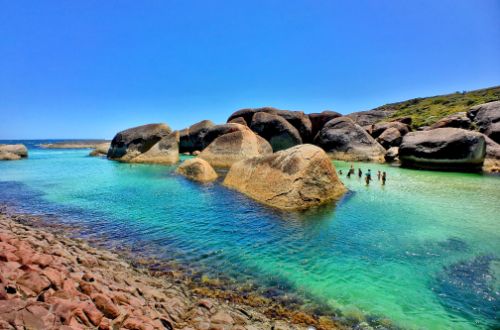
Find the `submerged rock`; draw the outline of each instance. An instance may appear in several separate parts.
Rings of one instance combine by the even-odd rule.
[[[443,271],[438,274],[433,289],[436,293],[439,300],[444,306],[455,312],[458,312],[470,319],[475,320],[479,319],[486,320],[491,320],[490,328],[494,328],[495,319],[498,317],[498,305],[500,296],[497,283],[500,260],[493,256],[486,255],[476,257],[473,259],[455,263],[443,268]],[[489,328],[489,327],[483,324],[484,328]]]
[[[199,157],[205,160],[213,166],[216,167],[227,168],[232,166],[235,162],[252,157],[259,156],[272,153],[272,147],[265,139],[252,132],[249,128],[236,124],[230,124],[235,125],[245,128],[231,133],[225,134],[217,138],[207,147],[200,153]]]
[[[445,170],[478,171],[482,167],[486,151],[486,146],[484,136],[479,133],[456,128],[439,128],[433,130],[414,132],[405,135],[399,149],[399,158],[404,166],[421,168]]]
[[[116,160],[124,162],[137,163],[173,164],[179,161],[179,152],[178,148],[179,132],[173,132],[167,124],[149,124],[128,129],[117,133],[113,139],[109,150],[107,154],[108,159]]]
[[[298,131],[290,123],[280,116],[261,112],[254,114],[250,127],[250,129],[265,139],[271,144],[273,151],[277,151],[289,148],[298,144],[302,144],[302,140]]]
[[[332,157],[336,159],[351,161],[373,161],[384,162],[385,149],[360,126],[354,123],[353,120],[347,117],[340,117],[330,121],[324,125],[323,129],[318,134],[314,142],[325,150]]]
[[[268,155],[250,158],[236,163],[231,167],[224,181],[224,185],[237,190],[262,203],[285,210],[303,209],[325,203],[339,198],[347,191],[338,177],[330,159],[323,150],[313,145],[306,144],[297,146]]]
[[[213,122],[209,120],[203,120],[179,132],[179,152],[192,152],[196,150],[201,150],[205,147],[203,142],[203,138],[209,129],[215,126]]]
[[[192,180],[202,182],[210,182],[216,180],[218,176],[216,172],[208,162],[203,159],[199,158],[193,158],[184,161],[178,168],[176,172]]]
[[[0,160],[19,160],[19,159],[28,157],[28,151],[25,145],[21,144],[0,144]]]

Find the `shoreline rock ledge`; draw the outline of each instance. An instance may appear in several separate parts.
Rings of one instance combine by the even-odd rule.
[[[122,131],[116,134],[111,143],[107,156],[108,159],[131,163],[146,163],[170,165],[179,162],[179,131],[172,132],[171,128],[165,124],[147,124]]]
[[[264,204],[285,210],[301,210],[322,204],[338,199],[345,193],[346,189],[338,177],[335,168],[330,159],[321,148],[308,144],[303,144],[268,155],[254,157],[237,162],[231,167],[223,183],[227,187],[237,190],[250,197]]]

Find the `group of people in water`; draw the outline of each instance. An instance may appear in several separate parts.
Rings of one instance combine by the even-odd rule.
[[[385,184],[387,178],[387,175],[385,171],[381,172],[380,169],[377,173],[377,177],[379,181],[381,181],[382,185],[386,185]],[[369,168],[368,170],[365,174],[365,181],[366,185],[369,185],[372,180],[372,176],[371,171]],[[350,179],[351,175],[355,175],[355,170],[354,165],[351,164],[351,165],[350,169],[349,169],[346,177]],[[361,168],[358,168],[358,178],[362,179],[363,173],[361,169]],[[339,174],[341,175],[343,174],[342,170],[339,170]]]

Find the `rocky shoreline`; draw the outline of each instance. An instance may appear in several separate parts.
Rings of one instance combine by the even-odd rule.
[[[173,272],[153,272],[145,268],[133,266],[123,257],[102,249],[92,247],[80,239],[67,238],[70,228],[47,224],[42,217],[15,213],[5,206],[0,206],[0,329],[28,328],[33,329],[213,329],[344,329],[349,327],[330,317],[314,315],[301,311],[288,309],[277,302],[261,297],[221,290],[206,278],[204,286]]]

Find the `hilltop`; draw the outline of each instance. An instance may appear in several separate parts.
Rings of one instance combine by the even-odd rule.
[[[394,119],[406,117],[411,117],[413,128],[432,125],[440,119],[454,113],[467,111],[471,107],[480,104],[500,100],[500,86],[496,86],[488,88],[471,91],[456,92],[451,94],[433,96],[429,97],[416,98],[396,103],[387,104],[368,111],[357,112],[347,115],[363,126],[370,125],[388,119]]]

